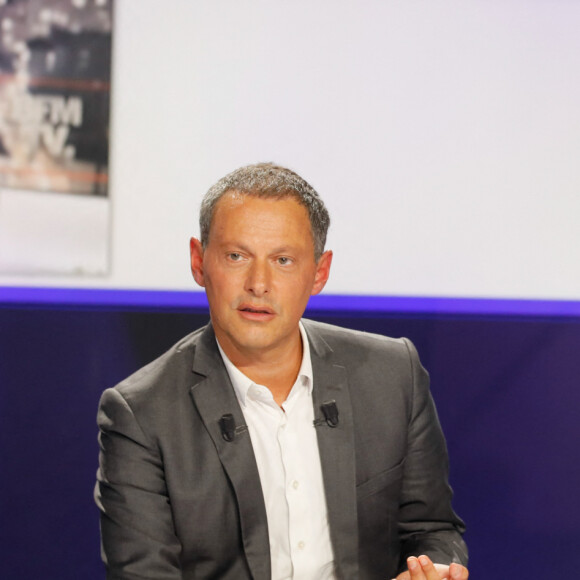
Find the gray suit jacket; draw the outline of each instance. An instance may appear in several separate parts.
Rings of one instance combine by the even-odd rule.
[[[266,515],[256,462],[244,418],[218,350],[210,324],[184,338],[168,352],[115,387],[103,392],[98,415],[100,431],[100,465],[95,496],[101,512],[102,551],[109,580],[177,579],[270,580],[270,558]],[[428,378],[411,343],[304,320],[309,337],[314,377],[313,397],[317,432],[337,576],[342,579],[391,579],[401,570],[408,555],[425,553],[441,564],[456,561],[466,564],[467,552],[461,537],[464,525],[451,509],[451,490],[447,481],[448,462],[445,443],[428,387]],[[331,428],[324,420],[321,404],[334,399],[339,412],[339,425]],[[221,434],[220,417],[231,412],[237,427],[234,440],[228,443]]]

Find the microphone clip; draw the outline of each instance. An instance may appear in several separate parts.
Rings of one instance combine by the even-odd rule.
[[[327,424],[329,427],[334,428],[338,426],[339,420],[339,414],[335,399],[326,402],[321,405],[321,409]]]
[[[223,439],[228,442],[231,442],[235,439],[236,431],[235,419],[231,413],[224,414],[219,420],[219,423]]]

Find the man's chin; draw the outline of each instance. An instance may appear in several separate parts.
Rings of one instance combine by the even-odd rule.
[[[284,338],[273,333],[271,328],[264,328],[263,326],[256,328],[255,326],[243,330],[235,336],[230,335],[231,340],[241,352],[245,351],[249,353],[264,353],[272,350],[282,345],[286,342]]]

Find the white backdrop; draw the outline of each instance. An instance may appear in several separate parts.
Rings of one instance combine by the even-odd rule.
[[[197,210],[204,191],[221,176],[242,164],[272,160],[298,171],[316,188],[328,204],[333,220],[328,244],[335,252],[334,270],[326,293],[397,295],[580,299],[580,32],[580,2],[573,0],[438,0],[292,0],[117,0],[114,39],[111,182],[112,215],[111,268],[109,275],[61,278],[1,276],[1,285],[57,286],[185,290],[193,287],[188,268],[188,237],[198,233]],[[49,236],[52,216],[45,216]]]

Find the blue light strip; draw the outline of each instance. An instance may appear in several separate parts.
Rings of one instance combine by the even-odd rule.
[[[370,296],[349,296],[330,295],[311,298],[309,309],[319,311],[363,313],[405,313],[417,315],[472,315],[495,316],[531,316],[580,317],[580,301],[497,299],[430,297]]]
[[[61,307],[76,307],[128,309],[207,309],[207,301],[204,292],[140,290],[65,288],[4,287],[0,287],[0,306]]]
[[[455,298],[375,296],[363,295],[323,295],[311,297],[307,311],[314,312],[353,315],[386,314],[384,313],[419,315],[538,316],[561,317],[580,317],[580,301]],[[69,308],[112,309],[195,310],[207,310],[207,302],[204,292],[195,291],[136,290],[16,287],[0,287],[0,307]]]

